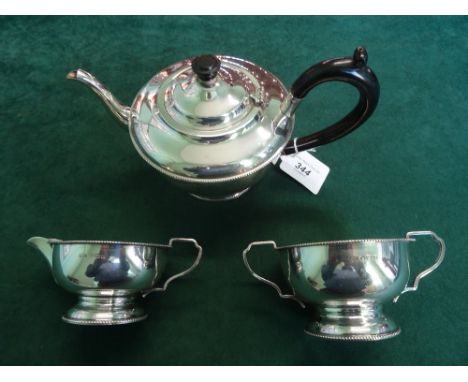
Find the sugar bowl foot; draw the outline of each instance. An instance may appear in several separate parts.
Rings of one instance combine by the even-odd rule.
[[[311,322],[305,330],[307,334],[321,338],[342,340],[359,341],[376,341],[391,338],[397,336],[400,332],[400,328],[396,325],[394,321],[385,316],[382,311],[382,305],[373,301],[332,301],[322,303],[319,307],[319,318]]]

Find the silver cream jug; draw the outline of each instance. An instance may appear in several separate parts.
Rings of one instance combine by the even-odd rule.
[[[139,302],[141,296],[145,297],[153,291],[164,292],[172,281],[187,274],[197,267],[202,255],[202,248],[194,239],[184,238],[172,238],[167,245],[157,244],[111,241],[71,240],[66,241],[39,237],[32,237],[26,242],[40,252],[45,258],[51,268],[52,274],[56,283],[68,291],[78,295],[79,300],[77,305],[67,311],[62,318],[67,323],[82,325],[113,325],[133,323],[146,319],[147,315]],[[165,272],[166,263],[170,260],[169,251],[175,242],[187,242],[193,244],[197,251],[195,261],[185,270],[167,278],[161,287],[156,286]]]

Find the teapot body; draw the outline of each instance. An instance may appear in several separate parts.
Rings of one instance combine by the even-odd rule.
[[[260,180],[271,162],[280,155],[291,136],[294,125],[294,116],[283,118],[279,124],[275,121],[288,94],[288,90],[277,77],[259,66],[242,59],[226,56],[216,56],[223,64],[217,75],[220,84],[230,83],[225,90],[220,85],[205,88],[194,82],[191,66],[192,60],[184,60],[165,69],[153,77],[139,92],[133,102],[128,123],[130,136],[137,151],[145,161],[168,178],[170,182],[202,200],[229,200],[239,197]]]

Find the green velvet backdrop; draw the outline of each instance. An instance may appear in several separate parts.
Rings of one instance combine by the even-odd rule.
[[[0,17],[0,201],[0,364],[213,365],[457,364],[468,363],[467,294],[467,150],[468,19],[463,17]],[[209,51],[247,58],[272,71],[288,85],[308,66],[323,59],[350,54],[359,43],[368,47],[369,63],[381,81],[381,99],[375,115],[354,134],[318,150],[317,157],[332,167],[329,179],[316,197],[273,167],[262,182],[239,200],[217,204],[201,202],[174,188],[139,157],[127,135],[88,88],[64,79],[67,72],[79,66],[95,74],[124,102],[129,104],[140,87],[155,73],[178,60]],[[417,293],[408,294],[385,309],[402,326],[401,336],[378,343],[348,343],[324,341],[303,334],[309,314],[248,275],[241,260],[241,251],[251,240],[274,239],[281,244],[362,237],[399,237],[415,229],[432,229],[447,241],[446,263],[421,283]],[[45,261],[24,243],[32,235],[70,239],[110,239],[166,243],[173,236],[195,237],[205,248],[205,256],[199,268],[188,277],[173,284],[165,294],[151,295],[144,303],[151,316],[142,323],[118,327],[82,327],[65,324],[59,318],[77,299],[55,285]],[[301,136],[342,116],[357,101],[355,91],[346,85],[328,84],[313,91],[298,111],[296,133]],[[269,250],[257,250],[257,267],[274,279],[281,279],[276,256]],[[420,249],[411,260],[414,273],[434,261],[435,244],[421,242]],[[190,261],[189,246],[175,252],[185,261]]]

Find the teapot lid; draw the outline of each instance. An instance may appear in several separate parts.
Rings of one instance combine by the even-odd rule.
[[[278,155],[290,137],[289,125],[285,130],[277,129],[273,122],[280,111],[279,107],[288,92],[278,79],[269,72],[254,64],[241,59],[227,56],[202,55],[191,59],[181,61],[158,73],[139,92],[133,103],[130,131],[135,146],[144,159],[154,167],[172,177],[197,180],[219,181],[248,174],[269,163],[274,156]]]

